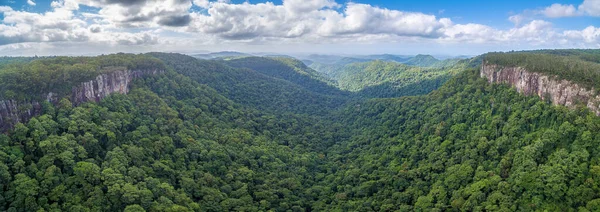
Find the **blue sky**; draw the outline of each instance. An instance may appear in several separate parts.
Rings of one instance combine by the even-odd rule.
[[[0,55],[35,54],[81,54],[107,53],[117,51],[148,51],[163,50],[184,52],[234,50],[243,51],[315,53],[391,53],[476,54],[492,51],[550,48],[600,48],[600,0],[477,1],[473,0],[457,1],[440,0],[420,1],[381,0],[377,1],[293,0],[262,1],[224,0],[136,0],[109,1],[105,0],[54,0],[3,0],[0,4]]]
[[[558,1],[546,0],[532,0],[528,1],[518,0],[491,1],[471,0],[454,1],[446,0],[411,1],[403,0],[355,0],[353,1],[336,1],[341,4],[349,2],[368,4],[384,8],[407,11],[420,12],[437,16],[451,18],[458,23],[465,23],[476,22],[483,23],[501,28],[509,28],[514,25],[506,19],[511,15],[517,14],[525,10],[541,9],[555,3],[578,5],[582,1],[578,0],[562,0]],[[599,17],[579,16],[581,17],[561,18],[555,18],[551,19],[557,27],[565,29],[576,29],[600,23]],[[51,10],[50,4],[54,0],[36,0],[36,6],[29,6],[26,0],[1,0],[8,2],[4,4],[15,8],[33,12],[45,12]],[[239,4],[244,2],[255,3],[263,3],[268,1],[258,0],[233,0],[230,2]],[[82,11],[97,11],[97,8],[87,7]],[[282,0],[269,1],[278,4],[282,4]],[[192,10],[200,10],[200,8],[194,6]]]

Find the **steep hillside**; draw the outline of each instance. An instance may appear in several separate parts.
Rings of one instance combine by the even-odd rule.
[[[217,61],[199,60],[195,58],[179,54],[151,53],[156,57],[162,59],[167,65],[171,67],[177,72],[184,75],[197,82],[210,86],[228,98],[240,104],[263,110],[283,112],[292,112],[308,114],[323,114],[332,109],[340,106],[349,100],[345,95],[325,95],[329,93],[339,93],[343,94],[345,92],[332,90],[327,84],[299,74],[295,69],[269,58],[254,58],[261,61],[273,62],[282,70],[260,69],[265,72],[271,70],[268,75],[249,68],[234,68],[224,64],[225,61]],[[294,80],[305,81],[312,85],[319,85],[327,89],[314,88],[303,84],[297,84],[293,82]],[[243,57],[239,60],[233,60],[240,62],[247,61]],[[258,63],[247,63],[250,64],[258,64],[255,68],[263,66]]]
[[[494,64],[505,67],[521,67],[529,71],[543,74],[561,80],[567,80],[578,84],[589,89],[593,88],[600,80],[600,63],[582,59],[581,57],[589,59],[594,57],[593,55],[600,57],[600,53],[597,54],[587,54],[588,56],[570,54],[568,50],[564,52],[565,56],[558,54],[563,51],[555,50],[554,49],[553,54],[547,54],[535,52],[487,53],[489,54],[484,55],[484,60],[490,64]]]
[[[245,57],[223,61],[224,63],[230,66],[238,68],[248,68],[271,77],[285,80],[301,86],[310,91],[328,95],[349,95],[334,87],[334,82],[323,76],[314,70],[308,67],[302,62],[293,58],[259,57]]]
[[[137,210],[160,211],[238,211],[297,210],[310,207],[311,201],[301,185],[313,185],[315,180],[314,172],[319,172],[323,159],[319,157],[321,145],[326,145],[329,135],[313,120],[290,115],[283,119],[267,114],[241,108],[209,87],[195,82],[180,74],[170,72],[165,75],[157,75],[135,80],[131,92],[127,95],[112,95],[95,104],[89,104],[73,107],[69,104],[47,105],[42,115],[24,124],[18,124],[12,133],[0,135],[0,211],[83,211],[87,210],[104,211],[126,211]]]
[[[39,116],[34,117],[0,136],[0,211],[360,211],[599,211],[600,204],[600,118],[584,107],[568,108],[549,104],[538,97],[522,95],[509,86],[487,82],[481,75],[483,56],[459,62],[458,71],[438,89],[426,95],[396,98],[350,99],[345,96],[326,95],[308,90],[307,85],[315,82],[298,80],[302,72],[297,61],[257,58],[235,61],[236,69],[220,61],[201,60],[181,54],[151,53],[142,57],[161,59],[167,72],[130,79],[127,94],[113,93],[95,101],[74,105],[65,97],[57,104],[42,104]],[[381,61],[376,61],[355,72],[365,80],[374,79],[385,80],[401,67],[408,77],[433,70],[412,71],[415,67]],[[43,63],[49,67],[68,64],[55,59]],[[120,54],[122,61],[133,62],[138,56]],[[274,70],[277,62],[285,64]]]
[[[396,97],[410,95],[419,95],[426,94],[439,87],[452,76],[465,68],[470,60],[466,60],[434,68],[432,67],[420,67],[410,66],[400,63],[377,60],[363,63],[352,63],[344,65],[335,65],[312,64],[311,67],[315,68],[337,82],[338,87],[343,90],[346,90],[358,93],[358,95],[368,97]]]
[[[77,105],[90,101],[97,102],[113,93],[125,94],[129,92],[129,83],[135,78],[139,78],[143,76],[164,73],[166,68],[162,62],[155,58],[145,55],[116,54],[97,57],[60,57],[40,59],[36,58],[34,62],[25,62],[11,63],[0,69],[0,131],[5,131],[14,127],[16,123],[26,122],[31,118],[43,113],[42,105],[48,103],[56,105],[64,98],[70,99],[72,104]],[[31,61],[35,59],[17,58],[21,61]]]
[[[596,83],[600,80],[600,64],[582,59],[579,51],[568,50],[560,51],[556,50],[552,51],[545,51],[528,52],[506,53],[493,53],[487,54],[484,58],[484,62],[481,68],[481,76],[486,78],[492,83],[506,83],[516,88],[518,91],[527,95],[536,95],[543,99],[546,99],[557,105],[572,107],[582,104],[586,106],[600,116],[600,96],[598,96],[598,87]],[[593,52],[584,52],[587,59],[594,58]]]
[[[338,116],[337,122],[348,124],[352,137],[332,147],[328,155],[337,171],[321,185],[337,185],[330,192],[332,201],[327,210],[366,211],[391,211],[395,210],[414,211],[454,210],[467,211],[576,211],[598,211],[600,176],[600,146],[598,142],[600,126],[600,119],[587,110],[569,110],[563,107],[554,107],[534,97],[526,97],[517,93],[511,87],[490,84],[480,77],[478,68],[460,74],[449,81],[438,90],[426,96],[370,100],[359,105],[351,106]]]

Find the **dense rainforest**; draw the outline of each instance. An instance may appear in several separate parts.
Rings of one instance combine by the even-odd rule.
[[[331,79],[339,89],[347,91],[356,92],[360,96],[370,98],[385,98],[427,94],[439,87],[454,75],[468,67],[473,65],[472,60],[449,60],[439,61],[431,56],[417,55],[404,64],[393,61],[377,60],[362,62],[346,62],[331,64],[314,63],[309,66],[313,68]],[[428,60],[435,60],[437,65],[428,64],[414,65],[406,65]],[[340,61],[347,61],[347,59],[343,59]]]
[[[67,96],[55,104],[43,104],[43,114],[0,135],[0,210],[5,211],[596,211],[600,210],[600,119],[583,107],[574,110],[552,105],[536,97],[523,96],[508,86],[490,84],[480,76],[478,67],[485,56],[459,61],[445,68],[437,67],[427,68],[377,61],[354,65],[356,73],[348,77],[365,84],[364,89],[340,90],[334,82],[296,60],[287,58],[240,57],[221,60],[203,60],[180,54],[165,53],[121,54],[92,57],[43,58],[10,62],[0,70],[0,80],[14,84],[24,79],[29,87],[0,86],[2,97],[28,99],[27,95],[38,95],[40,89],[62,89],[60,82],[76,83],[98,73],[126,69],[166,69],[165,73],[134,79],[129,94],[112,94],[98,103],[90,102],[75,107]],[[422,82],[442,76],[446,78],[422,91],[391,98],[370,98],[399,91],[392,87],[385,87],[371,96],[361,93],[379,81]],[[545,52],[522,52],[517,54],[542,54],[546,57],[592,57],[598,52],[573,53]],[[41,78],[60,72],[62,79]],[[34,88],[35,83],[44,83],[44,87]],[[505,65],[512,65],[500,56]]]
[[[483,55],[484,60],[492,64],[497,64],[509,67],[522,67],[530,71],[542,73],[560,79],[568,80],[579,84],[590,89],[594,87],[597,91],[600,80],[600,50],[577,50],[543,50],[499,53],[490,53]]]

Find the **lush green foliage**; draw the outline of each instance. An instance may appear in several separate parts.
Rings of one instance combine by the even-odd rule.
[[[432,66],[438,62],[441,61],[437,59],[430,55],[418,55],[412,58],[403,63],[405,64],[413,66],[427,67]]]
[[[300,61],[292,58],[274,57],[245,57],[223,61],[230,66],[240,68],[248,68],[268,76],[286,80],[301,86],[310,91],[328,95],[349,95],[333,87],[334,82],[323,76],[321,74],[310,68]]]
[[[0,57],[0,69],[10,64],[19,63],[26,63],[36,59],[40,59],[37,57],[13,57],[4,56]]]
[[[117,211],[139,208],[152,211],[220,211],[237,210],[254,211],[272,209],[281,211],[307,207],[310,193],[305,193],[302,186],[314,184],[314,173],[323,160],[318,153],[307,149],[319,149],[328,136],[311,119],[296,117],[283,119],[249,110],[244,110],[206,86],[200,85],[178,74],[170,73],[165,76],[152,77],[138,81],[129,95],[113,95],[98,104],[87,104],[72,109],[66,99],[57,107],[46,108],[48,113],[16,128],[9,136],[1,136],[0,167],[0,186],[3,190],[0,200],[0,210],[19,211],[53,210],[70,211],[86,210]]]
[[[413,95],[420,95],[428,93],[438,88],[447,80],[455,74],[464,69],[469,60],[449,62],[451,60],[445,60],[444,64],[438,63],[441,67],[416,67],[394,62],[388,62],[380,60],[360,63],[352,63],[344,65],[332,64],[323,64],[315,63],[310,66],[320,71],[337,82],[340,89],[357,92],[359,96],[368,97],[395,97]]]
[[[494,53],[489,53],[484,56],[484,60],[488,63],[503,66],[517,66],[522,67],[530,71],[543,73],[550,76],[575,82],[588,88],[597,88],[597,85],[600,81],[600,51],[596,50],[542,50],[544,51],[524,52]]]
[[[178,54],[151,53],[170,68],[166,74],[136,79],[129,95],[113,95],[96,104],[89,103],[74,108],[66,98],[55,106],[46,103],[43,115],[16,127],[14,131],[0,136],[0,211],[315,211],[598,211],[600,203],[600,119],[583,107],[573,110],[551,105],[535,97],[524,97],[507,86],[491,85],[479,77],[478,69],[467,69],[446,82],[441,88],[425,96],[379,99],[357,99],[350,101],[344,96],[325,95],[307,89],[299,70],[286,68],[278,72],[241,59],[237,65],[248,64],[248,68],[232,68],[223,61],[205,61]],[[476,60],[462,62],[462,67],[473,67]],[[378,62],[383,68],[388,64]]]
[[[62,96],[70,93],[73,86],[92,79],[100,74],[119,70],[130,69],[136,70],[153,69],[165,69],[164,64],[155,58],[144,55],[120,54],[114,54],[95,57],[59,57],[40,59],[35,60],[29,63],[11,63],[0,69],[0,99],[13,99],[21,101],[26,100],[35,100],[43,98],[49,91]]]
[[[526,52],[533,53],[537,53],[550,54],[564,56],[574,56],[587,61],[600,63],[600,49],[564,49],[556,50],[548,49],[550,50],[546,50],[524,51]]]
[[[460,74],[448,82],[440,89],[427,96],[372,100],[346,109],[337,121],[341,123],[348,123],[353,135],[348,141],[332,147],[328,155],[337,171],[323,183],[336,186],[333,192],[336,197],[330,208],[362,211],[377,210],[415,210],[419,211],[446,210],[479,211],[596,211],[600,196],[600,133],[600,119],[586,109],[574,110],[553,106],[535,97],[524,97],[508,87],[488,84],[485,80],[480,78],[477,69]]]
[[[161,59],[179,73],[185,75],[198,82],[208,85],[230,99],[241,104],[251,106],[257,109],[270,111],[302,113],[307,114],[325,114],[332,109],[340,106],[349,100],[346,95],[326,95],[329,93],[344,93],[340,91],[331,91],[332,88],[326,84],[300,74],[293,69],[280,63],[275,63],[275,65],[283,69],[279,70],[286,73],[278,73],[269,69],[260,69],[263,73],[247,68],[236,69],[226,65],[221,61],[204,61],[183,55],[159,53],[153,53],[151,54]],[[317,89],[312,88],[305,85],[317,85]],[[266,58],[260,59],[275,62],[277,61]],[[294,81],[306,83],[302,85],[294,83]],[[242,59],[238,62],[246,61]],[[319,90],[322,86],[324,90]]]

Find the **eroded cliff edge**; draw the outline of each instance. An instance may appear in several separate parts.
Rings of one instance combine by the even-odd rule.
[[[114,93],[127,94],[130,88],[130,84],[133,79],[148,75],[154,75],[164,73],[164,70],[121,70],[99,75],[94,79],[80,84],[72,88],[70,99],[73,105],[79,105],[83,103],[92,101],[96,103],[109,95]],[[0,131],[4,132],[13,128],[18,123],[24,123],[28,121],[33,117],[41,115],[42,111],[42,107],[40,101],[18,102],[14,100],[0,100]],[[56,104],[62,96],[57,96],[55,93],[49,92],[43,96],[46,101]]]
[[[558,105],[566,106],[571,108],[580,103],[585,105],[593,112],[600,116],[600,95],[596,92],[579,85],[566,80],[560,80],[553,77],[534,72],[530,72],[521,67],[507,67],[494,64],[490,64],[483,60],[480,72],[481,77],[487,78],[488,82],[493,83],[506,83],[517,89],[517,91],[526,95],[536,95],[545,100],[549,99],[553,104]]]

